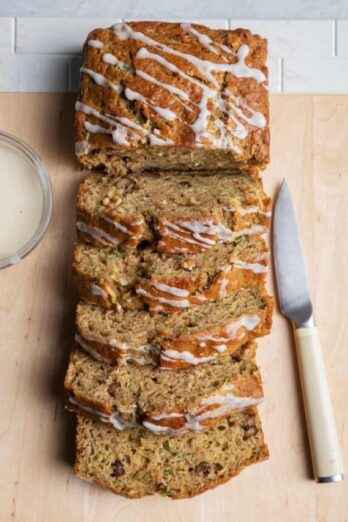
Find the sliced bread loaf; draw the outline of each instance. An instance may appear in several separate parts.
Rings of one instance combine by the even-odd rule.
[[[248,407],[258,404],[262,398],[262,386],[259,371],[255,361],[255,344],[249,344],[239,349],[235,354],[219,358],[214,361],[200,365],[178,372],[164,372],[160,369],[148,366],[138,367],[131,365],[116,367],[97,361],[78,348],[73,350],[65,380],[65,387],[67,394],[67,407],[73,410],[78,409],[87,412],[119,429],[124,429],[128,427],[138,425],[157,433],[176,435],[190,431],[199,431],[204,429],[217,419],[227,416],[234,410]]]
[[[159,364],[163,367],[173,369],[181,369],[212,360],[224,354],[231,353],[250,340],[270,332],[273,302],[261,285],[236,290],[229,296],[216,302],[182,310],[174,314],[167,315],[157,314],[152,315],[143,310],[128,310],[123,313],[118,313],[114,310],[108,310],[84,303],[79,304],[77,310],[77,343],[93,355],[112,364],[122,364],[130,362],[140,365],[147,364]]]
[[[217,422],[203,431],[185,434],[174,438],[166,435],[157,435],[152,432],[135,428],[118,431],[109,426],[79,414],[76,441],[76,460],[74,470],[77,475],[85,479],[93,481],[119,494],[132,498],[137,498],[156,493],[174,498],[182,498],[194,496],[227,481],[248,465],[265,460],[268,456],[268,449],[265,443],[260,420],[255,408],[249,408],[235,413],[228,417]]]
[[[97,173],[91,174],[83,180],[78,191],[77,204],[77,228],[80,239],[99,245],[112,246],[124,244],[133,248],[144,242],[155,242],[159,251],[169,254],[206,251],[218,243],[230,243],[240,236],[264,233],[269,224],[271,199],[264,193],[260,177],[239,174],[233,175],[217,172],[212,175],[202,176],[195,174],[169,172],[157,174],[147,173],[120,178]]]
[[[168,313],[192,306],[199,305],[225,297],[238,288],[249,286],[263,280],[267,269],[267,247],[261,236],[242,236],[236,241],[202,253],[174,255],[168,257],[148,249],[143,250],[102,248],[80,242],[75,247],[73,266],[80,296],[84,301],[110,308],[140,309],[145,304],[152,310]]]

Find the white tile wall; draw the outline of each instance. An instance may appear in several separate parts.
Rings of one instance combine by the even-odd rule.
[[[101,13],[105,17],[123,17],[141,16],[145,18],[156,16],[162,18],[172,17],[183,18],[199,18],[204,14],[213,18],[226,19],[230,17],[252,19],[267,18],[284,20],[289,19],[348,19],[348,0],[293,0],[289,1],[275,0],[216,0],[212,2],[212,0],[124,0],[120,1],[114,0],[60,0],[56,1],[34,0],[0,0],[1,16],[15,16],[38,17],[52,16],[67,17],[100,17]]]
[[[268,39],[269,45],[269,53],[270,57],[279,57],[283,58],[292,57],[304,58],[313,57],[330,57],[334,56],[334,22],[329,20],[280,20],[276,21],[272,20],[230,20],[230,28],[245,27],[258,34]]]
[[[88,33],[95,28],[104,27],[108,27],[114,23],[122,21],[120,19],[90,18],[67,19],[55,18],[17,18],[17,29],[16,52],[21,53],[58,53],[77,54],[81,52],[81,49]]]
[[[57,55],[0,55],[0,85],[2,91],[21,91],[38,92],[43,91],[47,92],[62,91],[67,90],[68,86],[67,80],[68,76],[68,57]]]
[[[301,92],[306,93],[310,93],[314,92],[321,93],[348,93],[348,60],[339,58],[331,59],[324,59],[299,60],[295,59],[284,60],[283,78],[284,92],[295,93]]]
[[[348,20],[341,20],[337,21],[337,56],[340,57],[348,57]]]
[[[214,28],[245,27],[268,38],[269,42],[269,52],[270,92],[333,92],[348,93],[348,20],[263,20],[251,20],[214,18],[212,19],[189,19],[189,21],[208,25]],[[104,18],[7,18],[0,18],[0,91],[54,91],[77,90],[80,62],[79,53],[87,34],[92,28],[108,26],[120,19]],[[131,20],[149,19],[145,16]],[[173,21],[174,18],[160,18]]]
[[[269,88],[270,92],[279,93],[282,89],[282,60],[279,58],[268,58],[269,78]]]
[[[14,48],[14,19],[10,18],[0,18],[0,53],[9,53],[13,52]]]

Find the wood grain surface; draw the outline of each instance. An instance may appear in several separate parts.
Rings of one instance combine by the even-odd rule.
[[[17,266],[0,271],[0,372],[1,394],[0,427],[0,522],[93,522],[97,521],[188,522],[275,521],[290,522],[343,522],[348,520],[348,482],[318,485],[312,481],[291,329],[276,310],[272,335],[261,340],[258,355],[263,377],[266,397],[260,409],[271,456],[268,461],[250,468],[230,482],[193,499],[176,501],[155,496],[139,500],[127,500],[72,476],[72,465],[74,454],[74,416],[64,410],[62,386],[68,353],[73,339],[74,308],[76,300],[70,264],[74,237],[74,202],[78,182],[82,175],[75,167],[73,151],[72,128],[74,96],[66,94],[1,94],[0,99],[0,128],[16,135],[30,144],[47,164],[54,190],[54,210],[49,230],[39,247]],[[347,377],[348,353],[345,340],[348,309],[348,211],[348,96],[274,95],[271,100],[272,116],[272,165],[263,176],[267,190],[273,197],[281,180],[286,176],[290,185],[301,229],[313,296],[344,461],[348,471]]]

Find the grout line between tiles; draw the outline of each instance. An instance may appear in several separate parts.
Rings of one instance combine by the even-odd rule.
[[[10,50],[10,54],[14,54],[15,52],[15,18],[11,18],[11,39]]]
[[[282,58],[280,58],[280,92],[283,93],[284,91],[284,59]]]
[[[335,20],[333,22],[333,56],[336,57],[338,56],[338,22],[339,21]]]
[[[14,18],[13,35],[13,51],[16,55],[17,51],[17,30],[18,32],[17,18]]]

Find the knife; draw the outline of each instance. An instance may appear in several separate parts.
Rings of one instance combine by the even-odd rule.
[[[306,421],[310,445],[314,477],[317,482],[336,482],[344,479],[343,467],[332,408],[320,346],[319,333],[314,321],[312,304],[305,265],[293,206],[287,181],[284,179],[278,194],[275,207],[273,227],[273,242],[276,278],[280,305],[282,314],[292,321],[294,328],[297,358],[299,370]]]

